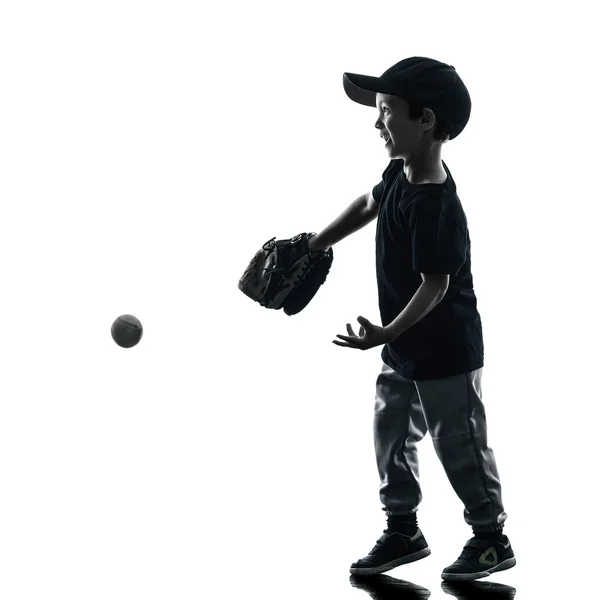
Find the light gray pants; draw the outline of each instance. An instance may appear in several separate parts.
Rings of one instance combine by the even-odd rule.
[[[380,496],[384,510],[393,514],[408,514],[416,512],[422,497],[419,481],[419,468],[416,444],[429,430],[435,451],[455,492],[465,506],[464,519],[476,533],[501,529],[506,517],[501,498],[501,487],[493,451],[487,445],[486,418],[481,396],[481,383],[482,369],[442,379],[413,381],[405,379],[384,363],[376,382],[376,394],[374,424],[375,450],[380,479]]]

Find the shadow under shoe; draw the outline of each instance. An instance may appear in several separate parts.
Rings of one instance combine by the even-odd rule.
[[[449,581],[445,581],[441,583],[442,590],[447,594],[455,596],[457,600],[513,600],[516,594],[516,589],[512,587],[492,582],[479,582],[459,581],[453,582]]]
[[[428,556],[432,553],[421,531],[418,527],[416,532],[413,536],[394,531],[386,530],[376,543],[368,555],[352,564],[349,571],[354,575],[364,576],[381,574],[396,567],[413,562]]]
[[[385,575],[370,576],[364,577],[350,575],[350,582],[353,587],[364,590],[370,595],[373,600],[405,600],[426,600],[431,596],[431,592],[427,589],[407,581],[401,580]]]

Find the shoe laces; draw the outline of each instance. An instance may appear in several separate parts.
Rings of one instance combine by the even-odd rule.
[[[376,541],[375,545],[369,553],[369,555],[371,555],[375,554],[384,543],[389,533],[387,529],[384,532],[384,534],[380,539]]]
[[[376,541],[375,545],[369,554],[373,554],[377,552],[386,542],[393,533],[400,533],[398,530],[392,527],[392,522],[388,516],[388,525],[384,531],[382,536]]]

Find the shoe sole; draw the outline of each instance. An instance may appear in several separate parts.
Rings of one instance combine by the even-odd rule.
[[[441,578],[450,581],[470,581],[480,579],[488,576],[494,573],[512,568],[516,565],[516,558],[509,558],[496,566],[477,573],[470,573],[462,574],[442,572]]]
[[[378,575],[393,569],[399,566],[413,562],[429,556],[431,552],[430,548],[428,547],[417,552],[405,556],[385,564],[378,567],[358,567],[350,568],[350,573],[354,575],[359,575],[363,576],[368,575]]]

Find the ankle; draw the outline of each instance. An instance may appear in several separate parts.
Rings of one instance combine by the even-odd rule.
[[[393,514],[388,512],[387,515],[387,521],[388,525],[387,530],[391,532],[397,532],[409,534],[413,534],[417,531],[418,527],[416,512],[406,515]]]
[[[507,539],[502,530],[495,530],[497,531],[479,532],[474,532],[474,536],[479,539],[486,540],[497,541],[501,541],[505,542]]]

